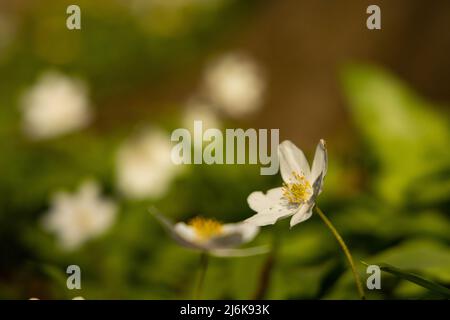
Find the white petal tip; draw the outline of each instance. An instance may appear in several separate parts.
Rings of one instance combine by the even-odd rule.
[[[324,139],[320,139],[320,144],[325,150],[326,146],[326,141]]]
[[[279,148],[283,148],[295,146],[295,144],[290,140],[284,140],[284,142],[283,140],[279,146]]]

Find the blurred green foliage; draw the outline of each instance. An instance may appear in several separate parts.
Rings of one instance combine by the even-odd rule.
[[[412,200],[420,202],[428,200],[435,201],[446,200],[450,190],[447,179],[440,179],[443,175],[448,177],[449,169],[450,150],[446,147],[450,138],[449,120],[435,111],[436,107],[420,98],[398,81],[382,71],[372,67],[362,67],[354,66],[348,70],[344,80],[346,92],[349,99],[349,105],[357,127],[366,139],[368,152],[373,152],[376,158],[377,174],[374,178],[376,192],[382,200],[393,205],[404,205]],[[433,191],[443,189],[439,192],[429,192],[430,183]],[[430,177],[434,177],[433,182]]]

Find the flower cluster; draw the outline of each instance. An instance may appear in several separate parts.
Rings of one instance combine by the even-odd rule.
[[[219,113],[233,117],[239,117],[256,111],[261,105],[265,82],[260,66],[248,56],[242,53],[231,52],[221,57],[207,67],[202,80],[200,93],[190,99],[185,109],[183,122],[189,127],[196,120],[202,120],[207,128],[220,126]],[[42,73],[31,87],[23,92],[20,108],[24,132],[30,140],[53,139],[83,129],[89,125],[94,115],[87,84],[83,81],[55,70],[49,70]],[[161,198],[168,191],[171,184],[181,171],[179,166],[174,165],[170,159],[171,143],[166,132],[153,127],[127,139],[117,149],[115,163],[115,181],[119,192],[127,198],[140,200]],[[98,193],[98,181],[81,186],[79,194],[57,193],[53,196],[51,208],[44,218],[44,225],[47,230],[55,233],[62,247],[69,250],[78,248],[87,240],[100,234],[110,227],[115,219],[116,206],[109,202],[106,206]],[[226,235],[230,227],[224,226],[222,231]],[[203,229],[198,225],[197,230]]]
[[[284,182],[282,186],[270,190],[265,194],[260,191],[251,193],[247,199],[250,208],[257,213],[244,221],[232,224],[222,224],[215,220],[196,217],[187,223],[181,222],[174,224],[167,218],[160,213],[152,212],[174,239],[182,246],[206,252],[217,256],[248,255],[266,252],[265,247],[259,247],[247,249],[234,249],[236,247],[253,240],[259,231],[259,227],[272,224],[283,218],[291,217],[291,227],[311,217],[316,198],[321,193],[324,179],[327,169],[327,153],[324,140],[320,140],[317,146],[313,162],[311,167],[302,151],[289,141],[285,141],[279,145],[278,153],[280,160],[280,170]]]

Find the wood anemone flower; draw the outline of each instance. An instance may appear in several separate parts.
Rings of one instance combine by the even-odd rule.
[[[253,240],[259,232],[259,227],[245,222],[223,224],[216,220],[199,217],[195,217],[186,223],[182,222],[174,223],[169,219],[160,213],[152,212],[152,213],[165,229],[177,243],[184,247],[196,250],[210,254],[214,256],[226,257],[237,256],[247,256],[266,253],[269,250],[264,246],[239,249],[237,247]]]
[[[327,170],[327,153],[324,140],[321,140],[317,146],[311,169],[303,152],[290,141],[285,141],[280,144],[278,151],[280,162],[280,169],[284,184],[280,187],[268,190],[266,194],[260,191],[253,192],[249,195],[247,200],[251,209],[257,212],[257,213],[244,221],[258,226],[263,226],[276,223],[279,219],[291,217],[290,225],[291,227],[310,218],[317,197],[322,191],[323,183]]]

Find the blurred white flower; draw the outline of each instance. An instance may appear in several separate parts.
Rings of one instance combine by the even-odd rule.
[[[327,153],[324,140],[321,140],[317,146],[311,170],[303,152],[290,141],[285,141],[279,146],[280,170],[284,182],[282,187],[271,189],[265,194],[259,191],[250,194],[247,200],[250,208],[258,213],[244,221],[260,226],[274,224],[278,219],[292,217],[290,223],[291,227],[311,217],[316,198],[322,192],[323,181],[327,171]]]
[[[205,86],[206,94],[215,106],[230,116],[236,118],[241,117],[256,111],[262,105],[263,99],[263,93],[266,85],[261,68],[251,59],[245,55],[238,53],[231,53],[226,55],[214,63],[206,70],[205,77]]]
[[[25,92],[22,98],[22,109],[24,120],[24,131],[31,137],[35,139],[40,139],[49,138],[82,128],[90,122],[91,118],[91,113],[87,93],[87,89],[83,83],[77,79],[73,79],[55,71],[49,71],[41,75],[36,84]]]
[[[86,181],[80,187],[77,193],[71,194],[64,192],[58,192],[53,196],[51,210],[44,216],[43,225],[47,230],[55,233],[62,247],[69,250],[77,248],[86,241],[99,235],[106,231],[113,223],[116,217],[117,211],[117,207],[115,203],[110,200],[101,197],[100,188],[96,182],[92,181]]]
[[[187,223],[181,222],[174,224],[162,214],[155,212],[151,212],[163,226],[176,242],[184,247],[209,253],[212,255],[225,257],[228,256],[245,256],[266,253],[268,249],[264,246],[242,249],[236,249],[236,247],[249,242],[253,240],[259,232],[259,228],[257,226],[243,222],[227,224],[223,224],[213,219],[209,219],[200,217],[195,217]]]
[[[159,130],[148,130],[125,142],[118,150],[116,164],[116,174],[118,187],[123,194],[129,198],[140,199],[149,197],[156,198],[163,196],[169,188],[171,182],[179,172],[181,168],[173,163],[171,159],[171,152],[172,146],[170,136]]]
[[[192,132],[194,131],[194,121],[198,120],[202,121],[203,129],[204,130],[211,128],[220,128],[220,121],[215,112],[212,106],[200,100],[193,99],[188,102],[185,110],[183,118],[183,126]]]

